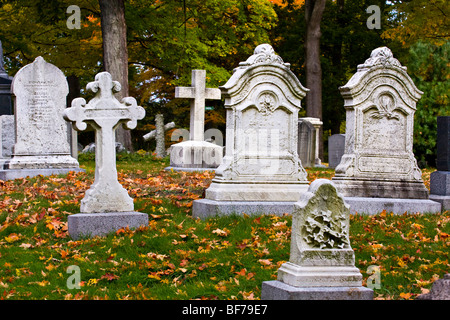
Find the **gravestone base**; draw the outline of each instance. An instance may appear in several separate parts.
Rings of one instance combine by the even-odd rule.
[[[223,156],[223,147],[206,141],[185,141],[172,145],[170,149],[170,165],[169,170],[172,169],[178,171],[200,171],[203,169],[214,170],[221,164]]]
[[[262,283],[261,294],[261,300],[373,300],[373,290],[367,288],[362,286],[354,287],[296,287],[289,285],[277,280],[273,281],[266,281]]]
[[[346,203],[350,205],[350,214],[356,214],[354,213],[372,215],[382,212],[384,210],[389,213],[392,212],[395,214],[412,213],[441,213],[441,203],[427,199],[405,199],[383,198],[357,197],[344,197]]]
[[[71,238],[75,240],[82,238],[91,238],[97,236],[103,236],[116,231],[122,228],[126,228],[127,227],[131,229],[149,225],[148,224],[148,214],[139,212],[109,212],[105,213],[82,213],[70,215],[68,217],[68,232]]]
[[[276,215],[291,214],[294,208],[295,201],[277,201],[268,202],[256,201],[221,201],[206,199],[202,199],[193,201],[193,218],[205,219],[211,217],[229,215],[241,215],[245,214],[250,215],[272,214]]]
[[[381,198],[413,199],[428,199],[428,190],[422,181],[400,181],[402,180],[395,181],[357,178],[359,179],[354,179],[336,176],[331,179],[339,192],[345,197],[358,197]]]
[[[444,196],[440,195],[430,194],[429,199],[435,202],[436,202],[440,203],[442,207],[441,210],[444,211],[450,210],[450,195],[448,196]]]
[[[46,176],[64,174],[71,172],[85,172],[85,170],[80,168],[48,168],[44,169],[8,169],[0,170],[0,180],[6,181],[7,180],[11,180],[30,177],[31,178],[39,175]]]

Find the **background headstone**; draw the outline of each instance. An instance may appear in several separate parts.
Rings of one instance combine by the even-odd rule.
[[[20,69],[15,76],[12,83],[12,91],[15,97],[14,110],[16,135],[12,158],[5,165],[5,170],[0,171],[0,179],[11,179],[22,177],[39,175],[62,174],[71,171],[81,171],[77,160],[71,156],[71,148],[68,141],[67,126],[62,114],[66,106],[66,97],[68,93],[68,86],[64,74],[55,66],[47,62],[41,57],[37,57],[34,62]]]
[[[422,180],[422,173],[413,154],[413,138],[414,116],[416,105],[422,94],[416,87],[403,66],[393,56],[389,48],[383,47],[374,50],[364,64],[358,66],[357,73],[353,75],[346,85],[340,88],[346,110],[346,126],[345,153],[335,170],[336,174],[332,179],[338,189],[346,198],[351,207],[352,213],[374,213],[385,210],[397,213],[412,212],[440,212],[440,204],[428,199],[428,191]]]
[[[303,167],[313,167],[315,158],[314,159],[315,133],[315,129],[313,125],[309,121],[305,121],[300,118],[298,121],[298,151],[297,151]]]
[[[289,64],[283,62],[270,45],[264,44],[256,48],[253,55],[239,65],[225,85],[220,88],[225,99],[226,117],[226,153],[222,164],[217,168],[215,177],[205,193],[205,199],[193,201],[193,216],[205,218],[212,215],[238,213],[272,213],[279,214],[292,211],[293,205],[308,188],[307,175],[297,155],[298,139],[298,112],[301,107],[301,101],[309,89],[304,88],[290,69]]]
[[[4,68],[4,63],[3,50],[1,40],[0,43],[0,115],[12,115],[11,89],[12,77],[9,76]]]
[[[144,213],[134,212],[133,200],[118,181],[116,168],[115,131],[119,125],[123,124],[125,128],[132,129],[136,127],[137,121],[145,117],[145,110],[139,106],[134,98],[126,97],[120,103],[112,94],[121,90],[120,82],[113,81],[109,72],[103,72],[96,75],[95,80],[87,85],[87,89],[97,94],[88,104],[83,98],[77,98],[72,101],[72,107],[64,110],[64,119],[73,122],[75,130],[85,130],[89,124],[96,132],[95,138],[96,142],[95,155],[96,166],[94,182],[81,201],[80,214],[70,215],[68,219],[68,230],[71,237],[76,239],[83,236],[90,236],[103,235],[127,226],[131,228],[148,225],[148,215]]]
[[[302,167],[324,167],[321,163],[321,159],[319,157],[319,139],[320,129],[323,124],[319,118],[305,117],[303,118],[299,118],[298,123],[298,153],[299,157],[302,162]]]
[[[450,210],[450,116],[444,116],[440,117],[437,117],[437,160],[436,162],[438,170],[430,174],[430,194],[429,198],[442,204],[442,211]]]
[[[0,118],[0,169],[3,169],[4,164],[10,159],[12,155],[12,151],[15,141],[15,134],[14,115],[1,115]]]
[[[335,135],[331,135],[328,139],[328,152],[329,164],[329,168],[336,168],[339,164],[344,153],[345,147],[345,134],[333,134]]]
[[[350,211],[342,196],[337,191],[330,180],[324,179],[318,179],[312,182],[308,190],[295,205],[292,221],[290,259],[278,269],[278,280],[263,283],[261,299],[279,299],[283,297],[290,300],[329,299],[343,300],[354,299],[373,299],[373,291],[362,286],[362,276],[360,272],[355,266],[355,256],[350,244],[349,235],[349,221]]]
[[[210,170],[214,170],[219,166],[222,161],[223,153],[223,147],[206,141],[204,133],[205,103],[206,100],[221,100],[221,91],[217,88],[206,88],[206,70],[192,70],[192,85],[189,87],[175,87],[175,98],[179,98],[190,99],[190,123],[189,140],[174,144],[170,147],[170,166],[165,170],[189,171]]]

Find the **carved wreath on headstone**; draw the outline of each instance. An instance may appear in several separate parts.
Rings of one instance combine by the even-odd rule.
[[[325,249],[342,249],[349,246],[348,235],[346,225],[346,220],[345,216],[341,214],[337,214],[333,217],[333,213],[329,210],[314,209],[305,220],[305,223],[303,227],[304,241],[310,246],[314,248]]]

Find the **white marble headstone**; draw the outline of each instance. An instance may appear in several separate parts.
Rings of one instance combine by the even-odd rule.
[[[15,97],[15,109],[16,141],[13,151],[13,156],[8,165],[9,169],[69,168],[78,168],[78,161],[71,156],[71,151],[67,136],[67,125],[63,118],[63,112],[66,107],[66,97],[68,93],[68,84],[62,71],[55,66],[47,62],[41,57],[37,57],[34,62],[20,69],[15,76],[12,83],[12,91]]]
[[[364,64],[358,66],[358,70],[344,87],[340,88],[346,110],[346,124],[345,153],[336,169],[336,174],[333,180],[339,190],[344,196],[355,197],[400,198],[409,198],[424,199],[428,198],[428,192],[422,181],[422,176],[413,153],[413,138],[414,116],[417,102],[423,93],[416,87],[400,62],[394,58],[390,48],[382,47],[372,51],[370,58],[366,60]]]

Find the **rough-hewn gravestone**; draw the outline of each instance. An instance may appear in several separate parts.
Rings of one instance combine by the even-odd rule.
[[[374,213],[385,210],[397,213],[412,212],[440,212],[440,204],[428,199],[428,191],[422,180],[422,175],[413,153],[413,130],[416,105],[422,94],[416,87],[400,62],[394,58],[389,48],[381,47],[372,51],[371,55],[352,77],[346,85],[340,88],[346,110],[346,128],[345,151],[340,163],[335,169],[336,173],[333,180],[337,188],[346,198],[351,207],[352,212],[367,213]]]
[[[253,55],[240,64],[226,84],[220,88],[225,99],[226,115],[226,152],[222,164],[217,168],[215,177],[205,193],[205,199],[193,201],[193,216],[203,218],[219,214],[266,213],[280,214],[292,211],[293,205],[308,188],[307,175],[297,155],[298,112],[301,107],[300,103],[309,89],[304,88],[290,69],[289,64],[283,62],[270,45],[264,44],[256,48]]]
[[[217,88],[206,88],[206,70],[192,70],[192,87],[176,87],[175,98],[181,98],[190,99],[190,135],[189,140],[178,143],[171,146],[170,155],[170,167],[166,168],[168,170],[172,169],[182,171],[205,170],[217,168],[222,161],[223,153],[223,147],[205,141],[204,132],[205,104],[205,100],[221,100],[221,91]]]
[[[127,190],[118,182],[116,166],[115,131],[119,125],[123,125],[127,130],[135,128],[138,120],[142,119],[145,115],[145,110],[139,106],[134,98],[126,97],[120,103],[112,93],[121,91],[120,83],[112,80],[111,75],[107,72],[96,74],[95,81],[88,84],[87,89],[95,93],[95,97],[88,103],[82,98],[77,98],[72,101],[72,107],[65,110],[64,115],[65,120],[73,122],[75,130],[85,130],[89,124],[96,132],[95,141],[96,145],[95,152],[96,167],[95,172],[95,180],[81,201],[80,214],[70,215],[68,219],[68,230],[71,237],[76,239],[82,236],[92,236],[103,235],[124,227],[134,228],[148,225],[148,215],[144,213],[134,212],[133,200],[128,194]]]
[[[66,97],[68,93],[68,87],[66,79],[62,71],[55,66],[47,62],[41,57],[37,57],[34,62],[20,69],[15,76],[12,83],[12,91],[15,97],[15,120],[16,136],[12,157],[5,165],[5,170],[0,171],[0,179],[6,180],[29,176],[57,174],[66,173],[70,171],[81,171],[77,160],[71,156],[71,148],[68,142],[67,125],[62,116],[63,112],[66,107]]]
[[[2,44],[0,40],[0,115],[12,115],[11,90],[11,84],[13,78],[9,76],[4,68],[3,51]]]
[[[416,299],[419,300],[450,300],[450,274],[448,273],[446,274],[445,274],[443,279],[439,279],[434,282],[431,289],[429,293],[419,295]]]
[[[331,135],[328,139],[328,152],[329,164],[329,168],[336,168],[339,164],[344,153],[345,147],[345,134],[333,134],[335,135]]]
[[[319,130],[323,123],[317,118],[306,117],[304,118],[299,118],[298,123],[298,154],[301,161],[303,167],[311,167],[322,166],[321,161],[319,157]]]
[[[430,174],[430,194],[429,198],[442,204],[442,210],[450,210],[450,116],[437,117],[437,158],[436,163],[437,171]]]
[[[264,282],[262,287],[261,298],[266,299],[295,300],[310,300],[335,299],[342,300],[373,299],[373,291],[362,286],[362,275],[355,266],[355,256],[350,244],[349,235],[349,207],[333,185],[331,181],[326,179],[317,179],[311,183],[307,193],[302,195],[293,212],[291,239],[290,259],[278,269],[278,280]]]

